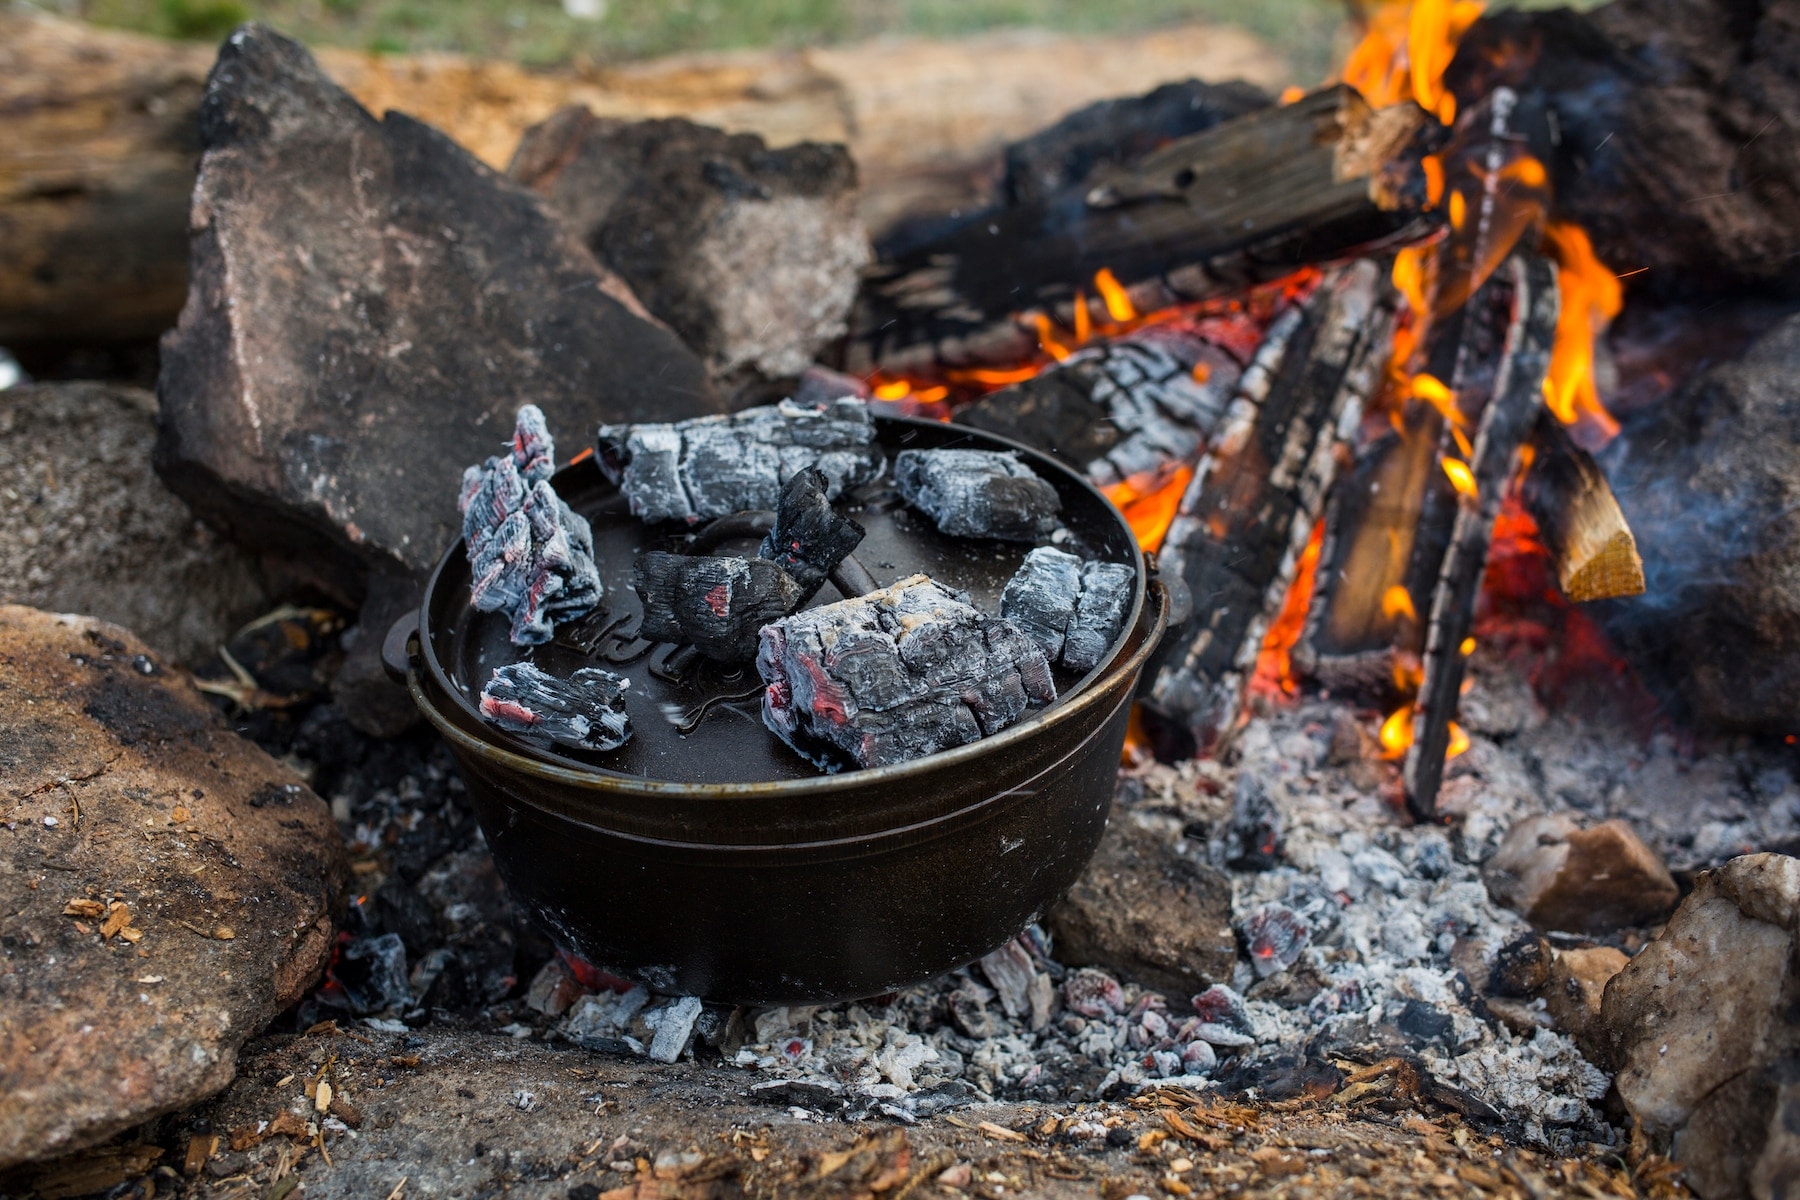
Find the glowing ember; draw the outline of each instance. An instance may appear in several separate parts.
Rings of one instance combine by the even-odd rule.
[[[1545,248],[1557,262],[1561,306],[1545,392],[1547,406],[1565,424],[1589,423],[1607,440],[1617,433],[1619,427],[1600,402],[1593,375],[1593,347],[1596,339],[1623,306],[1623,288],[1617,276],[1597,260],[1587,233],[1573,224],[1551,222],[1544,231]]]
[[[1461,656],[1468,657],[1473,654],[1477,646],[1476,639],[1472,636],[1466,638],[1459,644],[1459,652]]]
[[[1389,715],[1383,722],[1377,734],[1383,759],[1396,760],[1404,756],[1414,741],[1413,708],[1410,702]]]
[[[1457,492],[1473,499],[1478,496],[1477,484],[1472,472],[1466,463],[1458,459],[1446,457],[1440,461],[1444,472]]]

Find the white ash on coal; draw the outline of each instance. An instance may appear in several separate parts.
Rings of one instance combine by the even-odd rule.
[[[1029,709],[1049,704],[1057,695],[1044,652],[1009,622],[980,612],[961,594],[925,576],[915,575],[875,592],[803,612],[763,627],[756,664],[766,686],[763,708],[764,723],[796,751],[833,770],[841,755],[864,768],[894,764],[987,737],[1017,722]]]
[[[597,463],[627,497],[632,513],[648,523],[680,520],[690,523],[743,511],[777,509],[783,485],[801,470],[816,469],[827,478],[827,499],[878,478],[885,462],[867,406],[857,398],[842,398],[817,409],[787,401],[726,416],[701,418],[672,424],[604,425],[597,431]]]
[[[1136,580],[1131,566],[1089,560],[1048,546],[1030,552],[1002,592],[1000,613],[1034,640],[1052,661],[1082,674],[1097,667],[1125,625]]]
[[[564,679],[552,676],[530,663],[522,662],[497,668],[479,696],[481,715],[499,728],[532,741],[590,751],[609,751],[624,745],[632,733],[623,701],[630,681],[602,668],[579,668]]]
[[[634,564],[633,587],[642,600],[644,612],[639,634],[646,640],[690,644],[709,658],[724,662],[748,661],[757,655],[759,629],[795,611],[806,599],[800,586],[779,564],[763,558],[750,559],[728,556],[688,556],[654,551],[640,554]]]
[[[814,467],[796,472],[783,487],[776,511],[776,522],[759,549],[759,557],[779,565],[801,589],[800,604],[812,599],[843,560],[862,542],[866,532],[857,522],[836,512],[830,505],[830,480]]]
[[[904,500],[931,518],[940,531],[951,536],[1033,542],[1045,541],[1056,532],[1061,504],[1057,492],[1012,453],[957,449],[905,450],[895,457],[894,478]]]
[[[594,559],[591,529],[586,519],[574,513],[557,495],[549,482],[554,469],[554,445],[540,409],[529,404],[519,409],[511,451],[466,470],[458,503],[471,571],[471,605],[479,611],[508,613],[511,619],[510,638],[517,645],[535,645],[550,641],[556,624],[585,614],[599,602],[602,588]]]

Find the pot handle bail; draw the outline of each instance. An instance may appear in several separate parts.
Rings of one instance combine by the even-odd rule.
[[[396,683],[406,684],[409,672],[415,665],[415,641],[420,631],[420,618],[418,610],[408,610],[394,622],[384,637],[381,654],[382,662],[387,675]]]

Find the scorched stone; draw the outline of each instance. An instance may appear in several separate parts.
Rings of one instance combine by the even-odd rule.
[[[940,531],[952,536],[1020,541],[1040,541],[1056,531],[1060,500],[1054,489],[1011,453],[957,449],[905,450],[896,457],[893,474],[905,500],[932,518]]]
[[[466,470],[458,506],[464,517],[463,532],[471,570],[471,605],[479,611],[511,614],[510,638],[517,645],[535,645],[550,641],[557,623],[586,614],[600,601],[601,589],[589,523],[558,497],[549,480],[554,470],[554,445],[540,410],[529,404],[519,411],[510,453],[492,457]]]
[[[460,467],[489,453],[522,401],[537,404],[560,429],[588,429],[607,421],[682,419],[720,410],[700,360],[654,322],[526,190],[499,177],[436,130],[393,111],[377,120],[328,79],[302,47],[256,24],[231,35],[207,81],[200,114],[202,158],[191,215],[191,286],[179,326],[163,341],[157,469],[208,520],[259,551],[291,555],[346,597],[361,597],[371,570],[416,582],[458,531],[453,501]],[[362,640],[378,646],[385,626]]]
[[[766,686],[763,711],[766,725],[802,754],[826,764],[834,760],[820,749],[839,751],[863,767],[890,765],[973,741],[1011,726],[1031,709],[1056,699],[1048,662],[1041,649],[1009,622],[982,614],[958,593],[920,574],[880,591],[800,613],[764,627],[756,663]]]
[[[288,768],[228,730],[205,699],[118,626],[7,605],[0,617],[0,842],[0,1168],[93,1145],[156,1116],[192,1105],[231,1082],[242,1042],[302,997],[325,965],[334,943],[331,911],[348,876],[343,844],[326,807]]]
[[[1050,659],[1073,671],[1086,672],[1098,665],[1124,626],[1133,591],[1133,569],[1120,563],[1085,562],[1077,556],[1047,546],[1033,549],[1002,592],[1001,613],[1041,646]]]
[[[630,722],[624,708],[624,697],[630,681],[602,668],[580,668],[565,679],[556,678],[527,662],[497,668],[481,692],[479,704],[482,715],[496,726],[526,738],[588,751],[608,751],[623,745],[631,737]]]
[[[847,397],[817,408],[787,402],[749,409],[733,415],[666,424],[601,426],[597,439],[598,464],[627,496],[633,514],[650,523],[674,520],[693,522],[747,510],[776,510],[784,484],[796,473],[811,468],[826,475],[828,498],[877,478],[885,461],[865,402]]]

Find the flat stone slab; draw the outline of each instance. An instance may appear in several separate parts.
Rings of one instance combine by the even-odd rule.
[[[57,1155],[98,1142],[162,1113],[192,1105],[231,1083],[241,1043],[301,996],[326,964],[334,941],[331,911],[348,877],[344,846],[325,805],[287,768],[229,730],[192,686],[148,654],[145,645],[117,626],[15,606],[0,607],[0,977],[0,1167]]]

